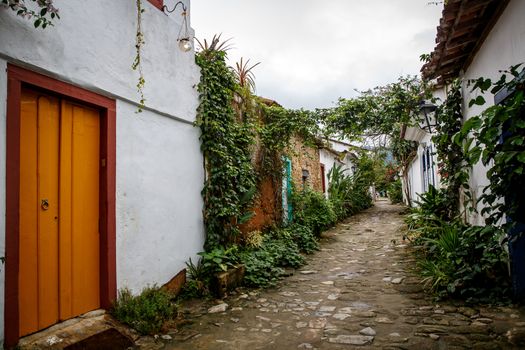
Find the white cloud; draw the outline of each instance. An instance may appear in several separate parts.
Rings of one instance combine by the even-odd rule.
[[[249,58],[253,62],[262,62],[254,69],[258,94],[275,100],[289,108],[312,108],[329,106],[340,97],[355,96],[354,89],[363,90],[394,81],[399,75],[418,74],[421,66],[419,55],[433,50],[435,34],[441,12],[441,7],[430,5],[424,0],[328,0],[324,1],[304,0],[194,0],[191,5],[192,24],[198,38],[210,38],[217,33],[222,33],[223,38],[231,38],[235,48],[228,53],[232,63],[242,57]]]

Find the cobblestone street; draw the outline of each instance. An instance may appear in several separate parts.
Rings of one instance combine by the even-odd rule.
[[[308,264],[285,279],[277,288],[264,291],[233,295],[216,305],[204,304],[183,306],[185,317],[192,322],[171,335],[172,339],[166,344],[157,340],[158,348],[165,344],[168,349],[341,349],[364,348],[395,349],[458,349],[462,348],[491,349],[524,348],[519,345],[525,333],[525,317],[522,309],[503,307],[470,307],[448,303],[437,303],[423,293],[421,285],[411,271],[414,261],[401,241],[403,224],[402,207],[379,201],[376,206],[350,219],[325,233],[320,251],[309,257]],[[145,347],[154,346],[156,341],[143,339]]]

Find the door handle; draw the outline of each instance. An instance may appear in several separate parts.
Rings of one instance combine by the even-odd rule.
[[[49,203],[48,199],[42,199],[41,202],[41,208],[44,210],[48,210],[49,208]]]

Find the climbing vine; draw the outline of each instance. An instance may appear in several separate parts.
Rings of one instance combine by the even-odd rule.
[[[196,56],[196,63],[201,67],[201,78],[198,88],[200,95],[200,102],[196,124],[201,130],[201,146],[205,159],[206,180],[202,192],[204,200],[204,221],[206,229],[206,238],[205,247],[207,251],[220,246],[225,246],[232,242],[239,233],[238,226],[246,216],[246,211],[250,205],[256,182],[255,174],[251,161],[251,151],[254,140],[254,133],[249,121],[238,121],[233,106],[234,94],[237,88],[234,74],[225,62],[226,52],[221,50],[209,49],[199,52]]]
[[[437,109],[435,114],[436,122],[436,134],[431,138],[436,147],[438,156],[438,166],[440,173],[447,205],[448,217],[452,218],[458,215],[460,206],[460,189],[467,190],[463,193],[469,194],[468,188],[469,168],[466,163],[463,148],[452,140],[453,136],[461,130],[463,119],[461,85],[459,80],[455,80],[451,85],[445,100]]]
[[[136,85],[137,90],[140,96],[139,105],[137,112],[141,112],[145,106],[145,98],[143,90],[144,89],[145,81],[142,67],[141,54],[142,47],[145,43],[144,39],[144,35],[142,31],[142,15],[144,12],[142,5],[142,0],[136,0],[137,16],[136,43],[135,41],[136,54],[134,60],[132,64],[132,69],[138,71],[139,75],[138,81]]]
[[[505,226],[513,226],[525,216],[525,198],[522,194],[525,187],[525,90],[524,84],[525,69],[519,64],[503,72],[497,83],[490,79],[480,78],[470,82],[473,92],[485,93],[489,91],[493,94],[500,92],[508,95],[501,103],[490,106],[479,115],[472,118],[465,122],[462,129],[454,138],[456,144],[463,146],[470,164],[474,164],[481,161],[483,165],[490,167],[487,173],[489,184],[484,190],[479,199],[485,206],[481,214],[490,214],[486,220],[487,224],[497,224],[505,214],[508,219]],[[470,101],[469,105],[485,105],[485,100],[481,94]]]

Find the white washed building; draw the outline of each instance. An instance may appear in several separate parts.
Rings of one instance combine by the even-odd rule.
[[[6,264],[0,267],[0,337],[9,346],[16,344],[19,337],[93,309],[109,307],[118,289],[128,287],[136,293],[149,284],[164,284],[183,269],[187,260],[202,249],[204,238],[201,191],[204,175],[198,128],[193,127],[198,99],[199,70],[194,61],[194,51],[184,52],[179,49],[177,39],[182,27],[181,5],[171,15],[162,10],[162,0],[143,0],[142,28],[145,42],[142,51],[146,106],[142,113],[137,113],[139,97],[136,88],[138,73],[130,68],[134,59],[137,19],[136,1],[106,1],[54,0],[61,18],[45,29],[35,29],[32,20],[23,19],[10,9],[0,8],[0,184],[0,256],[6,256]],[[165,5],[173,8],[175,1],[164,0]]]
[[[337,165],[341,166],[345,174],[349,176],[354,173],[354,169],[353,156],[350,150],[353,146],[345,142],[331,139],[326,141],[326,145],[319,148],[321,175],[323,193],[328,196],[329,181],[328,174],[333,167]]]

